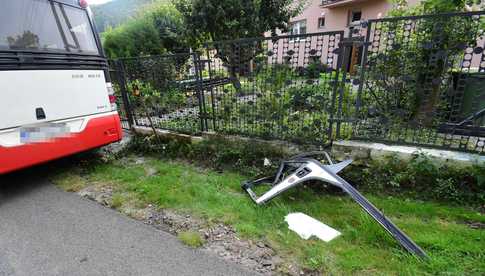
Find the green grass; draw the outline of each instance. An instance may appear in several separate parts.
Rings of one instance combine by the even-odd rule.
[[[111,203],[111,207],[116,209],[120,208],[123,204],[125,200],[122,194],[117,193],[112,196]]]
[[[179,240],[183,243],[193,248],[197,248],[202,246],[203,244],[204,243],[202,238],[198,232],[192,231],[186,231],[184,232],[180,232],[178,235]]]
[[[241,181],[245,179],[242,175],[228,172],[220,173],[202,169],[186,163],[148,158],[145,165],[136,165],[132,162],[128,162],[96,165],[88,174],[89,181],[101,181],[114,183],[116,192],[134,194],[138,201],[154,204],[162,208],[176,209],[196,215],[210,222],[222,222],[234,226],[240,236],[257,240],[264,240],[273,246],[277,252],[291,260],[295,260],[305,267],[332,274],[403,274],[407,275],[428,274],[479,275],[485,273],[485,231],[468,227],[464,222],[471,221],[485,222],[485,216],[476,211],[461,207],[389,197],[366,196],[422,247],[431,257],[428,262],[423,262],[408,254],[354,202],[346,196],[331,194],[304,187],[299,187],[285,193],[265,206],[256,206],[240,188]],[[328,243],[318,240],[303,240],[287,228],[284,218],[289,212],[303,212],[342,232],[342,236]],[[159,171],[157,175],[147,176],[143,166],[151,166]]]
[[[71,171],[64,171],[54,176],[52,180],[62,189],[69,192],[78,192],[84,188],[86,184],[84,180],[80,175],[79,171],[75,169],[75,172]]]

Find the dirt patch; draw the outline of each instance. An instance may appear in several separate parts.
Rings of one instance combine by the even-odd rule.
[[[215,255],[227,261],[239,264],[264,275],[282,274],[295,275],[317,275],[315,272],[302,270],[295,264],[289,264],[282,259],[268,244],[261,241],[255,241],[239,238],[232,227],[222,224],[211,224],[199,218],[186,214],[182,214],[172,210],[165,209],[161,210],[157,210],[154,206],[150,205],[144,208],[138,208],[125,203],[122,207],[118,208],[121,212],[131,217],[141,221],[158,229],[176,235],[183,232],[190,231],[198,232],[204,240],[203,246],[200,249]],[[79,195],[97,202],[107,207],[112,207],[113,189],[108,185],[91,185],[78,192]]]
[[[113,189],[111,186],[107,185],[90,185],[78,192],[79,195],[97,202],[105,206],[110,207],[111,207],[112,200],[113,194]]]
[[[208,225],[203,221],[188,215],[182,215],[170,210],[165,210],[157,211],[149,207],[148,216],[145,222],[158,228],[176,235],[181,232],[190,231],[198,231],[205,241],[202,249],[217,255],[223,259],[243,265],[264,274],[270,274],[282,263],[280,258],[276,256],[274,250],[266,244],[259,242],[255,243],[249,240],[245,240],[238,237],[232,227],[222,224]]]

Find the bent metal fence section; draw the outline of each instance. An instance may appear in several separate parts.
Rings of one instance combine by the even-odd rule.
[[[322,145],[334,139],[355,139],[428,146],[481,153],[485,153],[485,101],[484,12],[391,18],[367,21],[346,31],[247,39],[209,43],[199,52],[161,56],[120,59],[111,62],[115,75],[116,88],[122,96],[126,121],[132,124],[195,134],[207,131]]]
[[[192,134],[196,134],[202,131],[200,123],[200,109],[202,105],[199,101],[198,84],[199,78],[195,76],[198,71],[195,67],[193,54],[182,54],[117,59],[113,62],[117,76],[115,80],[115,89],[123,99],[125,108],[122,110],[122,114],[126,114],[126,120],[131,121],[133,125],[139,126],[154,127],[158,129],[165,129]]]

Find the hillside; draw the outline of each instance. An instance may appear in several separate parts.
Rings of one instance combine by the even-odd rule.
[[[99,32],[102,32],[109,26],[115,27],[121,24],[127,20],[132,16],[136,14],[136,12],[148,4],[150,4],[160,0],[114,0],[101,5],[92,5],[91,8],[93,12],[95,21]]]

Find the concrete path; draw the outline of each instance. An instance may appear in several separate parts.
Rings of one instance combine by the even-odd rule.
[[[51,184],[41,175],[37,175],[39,168],[0,178],[0,275],[159,275],[252,275],[254,274],[236,265],[226,263],[214,256],[185,247],[173,236],[137,221],[126,217],[113,210],[104,207],[76,195],[64,192]]]

